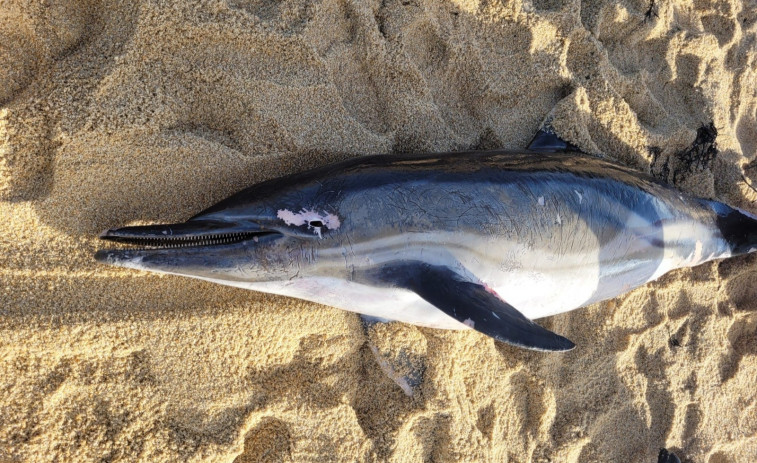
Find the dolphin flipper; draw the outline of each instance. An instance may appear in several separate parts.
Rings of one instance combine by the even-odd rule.
[[[462,323],[499,341],[520,347],[543,351],[566,351],[576,347],[571,341],[540,326],[530,320],[484,285],[468,281],[448,267],[413,261],[393,264],[376,269],[372,276],[379,279],[382,283],[411,290],[428,302]]]

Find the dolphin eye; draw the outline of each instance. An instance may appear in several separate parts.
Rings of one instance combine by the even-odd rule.
[[[309,222],[309,226],[315,228],[320,228],[324,226],[323,222],[319,220],[313,220]]]

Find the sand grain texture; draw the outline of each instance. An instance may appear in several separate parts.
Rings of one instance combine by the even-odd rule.
[[[456,0],[119,1],[107,0],[40,2],[5,0],[0,7],[0,461],[219,461],[654,462],[660,446],[674,450],[688,463],[757,462],[757,258],[748,257],[677,272],[621,298],[542,321],[546,326],[574,340],[579,347],[566,355],[544,355],[499,345],[482,335],[393,326],[376,334],[397,343],[421,343],[411,351],[426,359],[426,379],[417,398],[406,398],[375,364],[356,316],[313,304],[194,281],[102,267],[92,260],[100,230],[130,223],[181,220],[254,182],[355,156],[378,153],[524,147],[547,113],[561,134],[587,151],[604,154],[668,181],[687,192],[716,198],[755,212],[757,169],[757,4],[752,0],[593,1],[547,0],[496,2]],[[696,163],[679,156],[711,120],[718,131],[716,159]]]

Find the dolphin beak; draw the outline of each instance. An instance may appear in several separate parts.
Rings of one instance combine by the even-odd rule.
[[[100,239],[116,242],[156,248],[172,248],[194,246],[206,246],[228,244],[253,239],[272,234],[281,234],[277,231],[261,227],[253,223],[238,224],[216,221],[200,220],[174,224],[169,224],[125,227],[107,230],[100,234]]]
[[[114,265],[123,265],[127,262],[141,256],[161,254],[166,255],[175,250],[187,252],[206,250],[210,247],[219,249],[240,243],[250,241],[258,242],[262,239],[270,239],[282,236],[280,232],[262,227],[256,223],[250,222],[239,223],[207,220],[191,220],[183,223],[125,227],[107,230],[100,235],[100,239],[137,246],[141,249],[105,249],[96,252],[94,257],[99,262]]]

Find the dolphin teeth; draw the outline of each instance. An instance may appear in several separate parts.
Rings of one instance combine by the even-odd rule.
[[[278,232],[264,232],[257,231],[253,232],[243,232],[223,233],[204,235],[182,235],[124,236],[114,236],[107,238],[113,241],[140,246],[150,249],[173,249],[187,247],[225,245],[237,243],[248,240],[252,240],[257,242],[260,235],[274,234]]]

